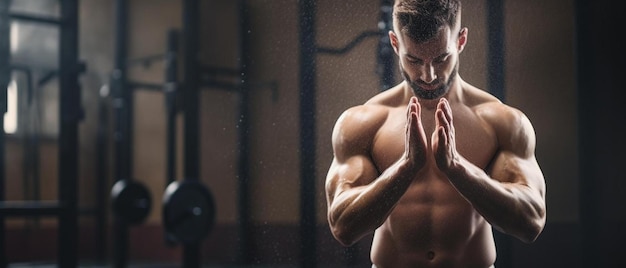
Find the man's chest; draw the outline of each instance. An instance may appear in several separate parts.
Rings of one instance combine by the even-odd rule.
[[[453,120],[455,148],[460,154],[471,162],[480,167],[485,168],[493,158],[498,148],[498,142],[495,134],[491,127],[478,117],[473,114],[468,112],[458,113],[453,113]],[[394,111],[379,130],[373,140],[371,148],[371,153],[375,164],[381,172],[387,168],[400,158],[404,152],[406,147],[406,135],[407,131],[406,126],[406,112],[398,111]],[[430,153],[432,135],[437,126],[434,113],[423,111],[421,121],[425,134],[425,141]]]

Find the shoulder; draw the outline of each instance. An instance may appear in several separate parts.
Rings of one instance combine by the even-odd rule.
[[[536,139],[534,129],[531,122],[524,112],[516,108],[500,102],[489,102],[477,107],[477,113],[486,123],[492,127],[496,134],[500,148],[507,149],[520,153],[525,154],[533,153],[535,146]]]
[[[379,93],[368,100],[363,104],[351,107],[344,111],[338,118],[333,132],[333,136],[350,134],[366,134],[365,137],[371,131],[377,130],[386,120],[390,110],[398,105],[401,105],[402,99],[401,91],[399,87],[395,87]]]
[[[349,108],[340,115],[335,124],[332,135],[332,142],[333,150],[337,157],[367,153],[376,134],[388,117],[389,109],[384,106],[376,104],[364,104]]]
[[[523,151],[534,150],[535,142],[535,133],[531,122],[524,112],[517,108],[504,103],[489,93],[476,88],[472,88],[468,97],[467,104],[481,120],[493,130],[497,136],[499,145],[503,148],[518,151]]]
[[[371,104],[363,104],[365,105],[360,105],[349,108],[342,113],[337,120],[337,121],[333,130],[333,140],[337,139],[344,140],[347,138],[353,140],[360,136],[368,136],[371,132],[375,132],[385,121],[387,117],[389,109],[381,105]]]

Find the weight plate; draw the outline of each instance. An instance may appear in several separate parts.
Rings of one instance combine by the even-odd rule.
[[[177,181],[172,182],[166,189],[163,200],[163,218],[164,224],[168,237],[172,237],[175,241],[187,244],[198,242],[205,238],[208,234],[214,223],[215,213],[215,208],[213,198],[209,190],[201,182],[185,180],[181,182]]]
[[[138,224],[144,221],[150,213],[151,207],[151,195],[147,188],[139,182],[127,180],[119,180],[112,186],[111,195],[112,205],[114,213],[128,224]]]

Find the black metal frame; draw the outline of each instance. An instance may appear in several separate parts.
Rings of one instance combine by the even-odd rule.
[[[315,204],[316,190],[315,184],[316,178],[316,163],[315,159],[316,151],[316,123],[315,119],[316,101],[315,93],[316,87],[316,30],[315,26],[316,10],[316,0],[303,0],[299,2],[300,53],[300,125],[301,131],[300,136],[300,171],[301,181],[300,190],[301,194],[300,209],[300,236],[301,252],[300,265],[305,268],[317,266],[317,255],[316,240],[317,236],[316,203]]]
[[[240,18],[239,33],[239,49],[240,57],[238,69],[231,69],[204,65],[197,61],[199,25],[198,0],[185,0],[183,11],[184,23],[185,63],[184,67],[185,79],[185,92],[183,96],[185,107],[185,179],[197,180],[200,174],[198,166],[199,156],[197,151],[199,147],[198,116],[197,104],[199,90],[208,89],[221,89],[239,93],[238,111],[238,142],[237,146],[238,186],[238,232],[239,238],[237,262],[243,264],[252,264],[253,260],[252,224],[249,211],[250,205],[249,183],[250,179],[249,168],[249,129],[250,125],[249,94],[253,88],[270,88],[275,99],[278,85],[275,81],[257,83],[253,83],[248,75],[249,69],[250,56],[248,47],[250,26],[247,0],[239,0],[239,14]],[[198,245],[185,245],[184,267],[198,267],[200,258]],[[240,78],[238,83],[227,83],[211,78],[214,76],[227,76]],[[193,159],[193,163],[187,163],[188,159]]]
[[[122,0],[115,0],[115,26],[114,69],[111,75],[111,81],[110,86],[113,100],[114,118],[114,169],[113,176],[116,181],[132,179],[132,156],[133,106],[133,95],[127,79],[127,45],[128,33],[127,29],[128,23],[128,1]],[[122,268],[127,266],[128,259],[129,237],[128,224],[121,218],[114,214],[114,267]]]
[[[77,267],[78,233],[78,130],[78,124],[83,117],[83,113],[81,105],[81,92],[77,77],[86,68],[78,59],[78,0],[60,0],[61,10],[60,18],[44,18],[21,14],[9,14],[10,1],[2,1],[0,8],[0,32],[3,36],[0,46],[0,58],[2,69],[0,75],[2,113],[6,112],[6,87],[10,78],[9,68],[10,56],[9,47],[7,43],[9,39],[9,20],[23,20],[40,23],[54,24],[60,27],[59,73],[60,105],[59,162],[59,200],[53,202],[31,201],[10,202],[4,201],[4,192],[0,193],[0,261],[0,267],[8,266],[8,262],[5,256],[4,217],[58,216],[58,232],[64,236],[58,238],[58,267]],[[6,173],[5,164],[5,134],[3,129],[0,136],[0,180],[0,185],[4,185]]]
[[[166,118],[167,130],[166,137],[167,157],[166,185],[175,180],[176,168],[176,116],[178,112],[177,97],[179,88],[178,73],[178,49],[179,35],[177,30],[170,30],[167,35],[167,49],[164,55],[155,55],[129,61],[127,52],[128,32],[127,26],[128,18],[128,0],[116,0],[115,5],[116,20],[115,61],[115,66],[111,76],[111,86],[115,119],[114,139],[115,147],[115,167],[114,176],[116,181],[124,180],[129,182],[133,180],[132,175],[134,107],[133,108],[134,92],[139,89],[163,92],[165,96]],[[163,60],[165,64],[165,84],[155,84],[135,81],[131,81],[128,77],[128,67],[135,64],[147,65],[158,60]],[[125,220],[115,217],[115,236],[114,267],[126,267],[128,263],[129,237],[128,230],[130,226]],[[102,157],[100,166],[104,166],[104,157]],[[167,244],[173,245],[173,241],[166,240]],[[101,147],[100,151],[103,155],[106,151]],[[102,122],[107,119],[105,117],[101,117]],[[105,109],[100,112],[105,113]]]
[[[250,124],[249,119],[250,115],[249,106],[249,93],[251,88],[249,76],[248,77],[249,69],[250,55],[248,46],[249,42],[249,31],[250,26],[247,2],[247,0],[239,0],[240,20],[239,30],[240,34],[239,46],[240,60],[239,67],[241,71],[239,74],[241,78],[239,101],[238,151],[238,179],[239,177],[238,200],[239,234],[240,242],[238,252],[239,253],[238,260],[244,264],[251,264],[253,260],[252,251],[252,223],[250,215],[250,199],[249,184],[250,180],[249,167],[249,132]]]
[[[198,67],[199,25],[199,1],[195,0],[185,0],[183,3],[183,30],[184,62],[183,66],[184,70],[184,82],[185,86],[182,95],[184,106],[184,164],[184,180],[193,181],[199,181],[200,170],[199,165],[199,99],[200,75]],[[200,267],[200,242],[183,245],[183,267]]]

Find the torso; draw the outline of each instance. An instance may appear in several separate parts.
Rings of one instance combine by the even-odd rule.
[[[458,192],[438,169],[432,157],[427,164],[427,170],[420,178],[416,178],[397,204],[387,219],[375,232],[371,253],[372,260],[379,268],[392,267],[489,267],[495,261],[495,247],[490,226]],[[461,94],[471,94],[462,102],[451,100],[451,104],[456,135],[457,150],[466,158],[477,166],[486,169],[498,149],[496,134],[481,117],[482,111],[497,103],[496,99],[472,88]],[[371,159],[380,173],[388,168],[403,154],[405,146],[406,101],[387,100],[383,99],[367,103],[387,116],[374,137],[371,144]],[[434,115],[435,111],[422,105],[422,113],[421,117],[429,146],[432,133],[435,127]],[[395,92],[388,92],[388,96],[394,96]],[[400,95],[401,89],[396,89]]]

